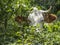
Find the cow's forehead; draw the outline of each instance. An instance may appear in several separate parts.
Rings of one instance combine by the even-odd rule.
[[[38,10],[38,8],[34,7],[33,6],[33,10]]]
[[[38,11],[30,13],[29,16],[35,19],[36,17],[36,19],[40,20],[44,20],[43,14],[39,12],[39,9]],[[38,18],[39,18],[40,19],[38,19]]]

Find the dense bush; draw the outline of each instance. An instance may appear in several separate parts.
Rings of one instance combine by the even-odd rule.
[[[51,24],[48,25],[44,24],[42,29],[39,29],[39,31],[34,30],[41,25],[37,25],[36,27],[30,26],[26,26],[25,24],[27,23],[23,23],[21,24],[15,21],[15,17],[19,15],[22,16],[20,15],[27,17],[32,9],[33,7],[37,7],[39,9],[48,9],[51,4],[54,4],[52,5],[53,7],[51,11],[51,13],[55,13],[56,15],[56,12],[59,17],[60,13],[60,9],[59,11],[60,7],[59,9],[60,1],[58,0],[52,0],[52,2],[47,0],[48,1],[44,0],[46,1],[42,0],[0,0],[0,45],[32,45],[30,44],[35,45],[60,45],[60,23],[59,19],[55,21]]]
[[[8,45],[9,44],[14,45],[12,44],[17,45],[23,45],[24,44],[29,45],[33,44],[31,45],[41,45],[39,44],[44,45],[59,45],[60,43],[60,22],[58,21],[53,24],[47,25],[45,24],[43,27],[43,29],[39,29],[39,31],[34,30],[38,27],[39,27],[39,25],[36,27],[30,26],[26,26],[22,27],[24,26],[22,25],[17,24],[17,22],[15,22],[12,24],[13,23],[9,24],[8,23],[8,27],[5,34],[2,34],[2,31],[0,34],[1,38],[0,36],[1,40],[0,44],[1,43],[3,45],[3,41],[4,43],[4,44]],[[11,21],[10,20],[10,22],[11,22]],[[3,38],[3,36],[4,36],[4,37]]]
[[[57,14],[58,17],[60,17],[60,11],[58,11]]]

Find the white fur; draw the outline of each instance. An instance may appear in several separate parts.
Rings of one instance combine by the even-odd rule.
[[[29,14],[28,18],[31,22],[30,25],[35,26],[43,21],[41,20],[44,20],[43,13],[45,12],[43,10],[39,10],[36,8],[32,11],[33,12]]]

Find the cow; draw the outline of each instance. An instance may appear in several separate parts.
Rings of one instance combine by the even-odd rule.
[[[29,15],[27,16],[29,17],[17,16],[15,19],[16,21],[20,23],[24,22],[25,21],[28,25],[33,26],[37,26],[39,23],[41,29],[42,27],[44,22],[49,23],[53,22],[56,18],[57,20],[57,16],[54,14],[49,13],[50,9],[51,11],[52,6],[49,6],[51,7],[47,10],[38,10],[35,6]]]
[[[31,26],[35,26],[40,25],[40,27],[35,29],[38,31],[36,32],[40,32],[37,30],[42,28],[44,23],[47,24],[45,23],[50,23],[54,21],[56,18],[57,20],[57,16],[54,14],[49,13],[50,9],[51,11],[52,6],[49,6],[51,7],[47,10],[38,10],[35,6],[32,11],[29,15],[28,18],[31,22],[30,24]]]

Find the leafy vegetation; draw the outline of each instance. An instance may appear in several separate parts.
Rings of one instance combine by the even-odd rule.
[[[0,45],[32,45],[30,44],[35,45],[60,45],[60,18],[59,18],[55,21],[54,20],[53,24],[47,25],[43,25],[43,29],[39,29],[39,31],[38,33],[35,29],[40,26],[32,27],[34,26],[26,26],[26,23],[21,23],[23,24],[18,23],[15,21],[15,17],[18,16],[18,15],[27,17],[32,9],[33,7],[37,7],[39,9],[48,9],[51,4],[53,7],[51,11],[51,13],[53,13],[57,15],[58,17],[60,17],[59,14],[60,16],[60,0],[0,0]]]

